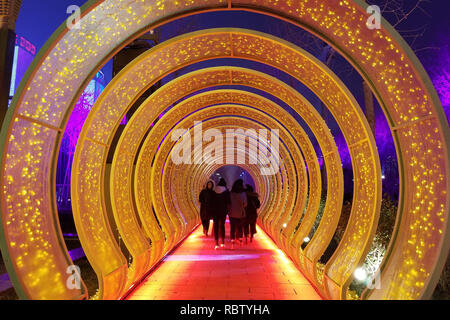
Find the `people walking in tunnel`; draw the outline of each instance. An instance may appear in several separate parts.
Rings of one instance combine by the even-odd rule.
[[[245,219],[245,209],[247,205],[247,198],[243,184],[243,180],[238,178],[233,185],[230,196],[231,200],[231,206],[229,214],[230,220],[230,236],[232,249],[234,246],[236,239],[242,244],[243,227],[243,223]]]
[[[200,207],[200,215],[202,223],[203,228],[203,232],[206,237],[208,234],[210,224],[210,220],[213,214],[213,208],[215,200],[214,182],[210,180],[207,183],[204,189],[200,193],[199,197]]]
[[[246,186],[247,204],[246,211],[246,215],[244,223],[244,230],[245,242],[247,243],[249,237],[251,243],[256,232],[257,211],[260,207],[260,202],[258,193],[256,193],[251,185],[247,184]]]
[[[226,181],[222,177],[215,189],[215,198],[213,210],[214,231],[214,235],[216,243],[215,245],[215,249],[219,249],[219,237],[221,240],[220,247],[224,247],[225,243],[225,223],[226,217],[229,211],[231,202],[230,197],[230,193],[227,187]]]

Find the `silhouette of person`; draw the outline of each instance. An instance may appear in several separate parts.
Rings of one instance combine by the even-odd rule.
[[[252,242],[254,234],[256,234],[257,208],[258,210],[261,206],[258,193],[256,193],[251,185],[247,184],[246,187],[247,203],[246,212],[246,216],[244,224],[244,233],[246,244],[249,236],[250,238],[250,242]]]
[[[240,244],[242,244],[243,226],[243,223],[245,219],[245,208],[247,205],[247,198],[243,184],[243,180],[238,178],[233,185],[230,195],[231,201],[231,205],[229,214],[230,220],[230,231],[231,245],[234,249],[235,239],[239,240]]]
[[[200,193],[199,197],[200,207],[200,215],[202,223],[204,236],[208,236],[209,227],[210,223],[210,219],[212,218],[214,206],[215,197],[214,188],[214,181],[208,181],[204,189]]]

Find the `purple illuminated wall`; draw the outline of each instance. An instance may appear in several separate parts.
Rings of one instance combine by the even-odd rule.
[[[376,104],[375,137],[377,148],[379,153],[382,172],[382,178],[383,194],[388,193],[391,199],[398,199],[399,185],[398,166],[395,147],[391,132],[387,121],[380,107]],[[351,159],[346,142],[341,132],[336,129],[333,133],[341,159],[344,172],[344,189],[347,196],[351,196],[353,192],[353,179]]]
[[[448,36],[442,41],[448,44],[441,47],[437,55],[437,59],[430,67],[432,81],[435,87],[440,98],[450,125],[450,45],[447,43],[450,43],[450,36]]]
[[[81,130],[89,112],[97,99],[105,87],[104,76],[100,71],[88,85],[75,106],[67,125],[62,141],[58,160],[57,175],[56,184],[57,182],[57,187],[56,191],[58,208],[61,211],[71,211],[70,187],[71,167],[76,146]]]

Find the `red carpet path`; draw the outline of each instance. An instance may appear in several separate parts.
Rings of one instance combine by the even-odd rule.
[[[284,254],[260,228],[252,243],[241,246],[237,245],[234,250],[230,250],[229,233],[229,226],[227,222],[226,227],[226,248],[214,250],[215,243],[212,236],[204,237],[201,226],[192,233],[172,254],[168,255],[150,276],[127,297],[131,300],[273,300],[320,300],[321,298],[307,280]]]

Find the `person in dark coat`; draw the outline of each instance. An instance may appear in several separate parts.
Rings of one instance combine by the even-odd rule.
[[[224,247],[225,243],[225,222],[230,206],[231,201],[230,198],[230,193],[227,187],[226,181],[222,177],[214,190],[215,192],[215,197],[213,213],[214,227],[214,233],[216,244],[214,249],[219,249],[219,237],[221,240],[220,247]]]
[[[254,192],[253,186],[247,184],[246,187],[247,203],[246,212],[246,216],[244,224],[244,229],[245,241],[247,242],[248,237],[250,237],[250,242],[252,242],[254,234],[256,234],[257,208],[258,210],[261,206],[258,193]]]
[[[215,199],[214,185],[214,181],[208,181],[204,189],[200,193],[199,197],[200,207],[200,215],[203,227],[203,232],[205,236],[208,236],[209,227],[210,223],[210,219],[212,218]]]
[[[242,179],[237,179],[233,185],[230,196],[231,200],[231,206],[229,214],[230,220],[230,231],[231,245],[233,249],[236,238],[242,245],[243,224],[245,217],[245,209],[247,205],[247,199]]]

